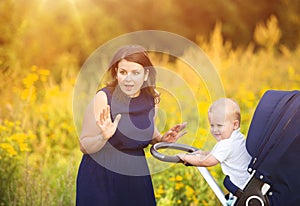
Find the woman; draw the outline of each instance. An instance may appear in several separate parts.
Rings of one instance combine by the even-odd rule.
[[[88,106],[84,116],[80,141],[81,150],[84,154],[79,169],[77,179],[77,183],[76,206],[91,206],[95,205],[108,206],[133,205],[140,206],[149,206],[156,205],[152,183],[150,174],[143,149],[151,143],[162,142],[160,141],[174,142],[186,132],[180,132],[185,128],[186,124],[179,124],[175,126],[163,135],[159,133],[155,125],[155,118],[156,108],[160,100],[160,96],[155,89],[156,77],[156,72],[144,48],[137,45],[129,45],[120,48],[115,54],[108,70],[111,81],[95,95],[92,101]]]

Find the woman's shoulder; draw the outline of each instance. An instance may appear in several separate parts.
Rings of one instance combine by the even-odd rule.
[[[107,86],[100,88],[97,92],[97,93],[101,92],[107,94],[105,95],[109,97],[114,93],[115,89],[112,87]]]
[[[99,89],[98,89],[96,93],[97,94],[100,92],[105,93],[107,95],[111,93],[109,88],[107,87],[103,87]]]
[[[94,99],[96,103],[106,103],[107,105],[107,101],[109,93],[109,91],[105,88],[101,88],[103,89],[98,90],[96,94],[95,95]]]

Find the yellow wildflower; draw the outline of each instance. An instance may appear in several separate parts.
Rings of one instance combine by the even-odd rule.
[[[32,73],[28,74],[23,80],[23,84],[27,87],[25,88],[30,88],[39,78],[39,76],[38,75],[34,73]]]
[[[178,183],[176,183],[175,186],[175,190],[180,190],[183,186],[184,188],[184,184],[180,182]]]
[[[157,190],[157,193],[160,195],[165,193],[164,189],[162,185],[161,184]]]
[[[193,202],[194,203],[196,204],[194,205],[199,205],[199,201],[197,197],[194,195],[192,196]]]
[[[26,152],[30,151],[30,148],[29,148],[27,143],[20,143],[19,146],[21,152]]]
[[[39,69],[38,72],[40,75],[48,76],[50,73],[50,71],[46,69]]]
[[[170,176],[169,181],[175,181],[175,177],[171,177]]]
[[[10,121],[5,119],[4,121],[4,125],[8,127],[8,128],[12,128],[14,125],[14,123]]]
[[[6,143],[0,143],[0,148],[5,149],[3,150],[7,150],[6,151],[10,157],[17,155],[17,152],[10,144]]]
[[[182,176],[178,175],[176,177],[176,181],[182,181],[183,180]]]
[[[185,187],[185,194],[188,198],[189,197],[193,196],[194,192],[195,192],[193,188],[187,185]]]
[[[208,206],[208,202],[205,200],[203,200],[202,203],[203,204],[201,205]]]
[[[39,69],[38,72],[40,76],[40,79],[42,82],[46,82],[47,80],[48,75],[49,77],[50,71],[46,69]]]

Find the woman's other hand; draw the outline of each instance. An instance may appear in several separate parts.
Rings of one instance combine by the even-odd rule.
[[[162,142],[176,142],[179,138],[187,133],[187,131],[181,131],[186,128],[187,123],[185,121],[184,123],[178,124],[173,127],[162,136],[161,139]]]

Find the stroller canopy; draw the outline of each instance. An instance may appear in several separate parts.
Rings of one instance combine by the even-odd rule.
[[[248,133],[246,144],[247,149],[252,158],[249,167],[250,171],[256,171],[254,176],[271,185],[271,190],[268,192],[271,205],[299,205],[300,201],[300,166],[299,162],[300,158],[300,91],[279,91],[269,90],[262,97],[255,111]]]

